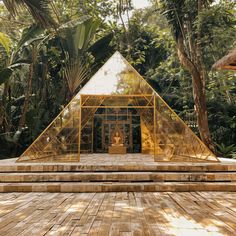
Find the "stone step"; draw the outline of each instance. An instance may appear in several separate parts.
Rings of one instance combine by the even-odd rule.
[[[198,182],[190,182],[186,183],[180,182],[174,182],[152,183],[111,183],[107,182],[93,183],[81,183],[69,182],[47,183],[42,183],[34,182],[32,183],[0,183],[0,192],[62,192],[71,192],[75,193],[80,192],[155,192],[165,192],[163,191],[172,192],[177,192],[184,191],[182,192],[197,191],[215,191],[236,192],[236,183],[214,183],[204,182],[206,183]]]
[[[140,165],[134,164],[123,164],[119,165],[115,164],[94,165],[80,164],[70,164],[66,163],[60,164],[47,164],[43,163],[37,164],[38,163],[31,164],[33,163],[22,164],[16,163],[18,164],[10,165],[5,164],[0,166],[0,172],[4,173],[11,172],[71,172],[113,172],[117,171],[128,172],[132,172],[136,171],[138,172],[147,171],[170,172],[179,172],[177,171],[186,172],[223,172],[227,171],[236,172],[236,164],[220,164],[198,163],[183,163],[185,164],[179,163],[177,166],[175,162],[170,164],[165,163],[139,164]]]
[[[43,172],[45,173],[39,172],[24,173],[21,172],[17,173],[0,173],[0,183],[10,182],[14,183],[19,182],[176,182],[226,182],[232,182],[236,181],[236,172]]]

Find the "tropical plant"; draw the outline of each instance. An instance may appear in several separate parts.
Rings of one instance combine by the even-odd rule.
[[[39,44],[35,43],[40,41],[43,37],[38,37],[44,30],[36,25],[33,25],[29,28],[24,30],[21,39],[16,47],[11,51],[11,55],[7,57],[3,68],[0,73],[1,82],[3,83],[3,88],[2,97],[0,100],[0,108],[2,112],[2,118],[0,123],[1,129],[5,134],[1,138],[5,138],[10,142],[17,143],[23,128],[25,127],[25,120],[26,114],[28,110],[30,97],[32,96],[31,92],[32,88],[32,82],[34,66],[37,56],[37,48]],[[11,82],[11,79],[15,73],[16,78],[18,71],[21,71],[22,75],[26,75],[28,79],[26,82],[24,96],[21,95],[20,98],[22,104],[22,108],[17,112],[19,117],[18,119],[18,125],[16,126],[12,116],[17,110],[16,106],[14,105],[15,101],[15,94],[12,94],[11,91],[14,87],[14,82]],[[13,126],[15,126],[15,130],[13,131]]]
[[[0,155],[6,157],[19,155],[54,118],[76,93],[92,74],[96,72],[111,55],[118,49],[188,124],[194,125],[194,130],[199,135],[194,106],[198,97],[200,102],[206,98],[209,126],[213,143],[223,143],[226,147],[236,143],[236,86],[234,73],[210,71],[212,64],[226,52],[235,38],[235,5],[232,1],[222,0],[214,3],[204,4],[199,12],[196,1],[161,1],[163,5],[168,2],[169,11],[165,6],[165,17],[155,3],[149,8],[138,10],[132,9],[132,1],[118,1],[112,2],[108,0],[85,1],[81,0],[29,1],[6,1],[11,14],[6,9],[4,4],[0,4],[1,15],[0,20],[0,148]],[[186,54],[201,75],[200,93],[193,85],[198,79],[191,80],[191,75],[186,66],[182,67],[178,56],[183,55],[179,51],[184,48]],[[170,28],[171,24],[175,25],[171,30],[175,33],[173,38]],[[173,20],[168,23],[166,17],[171,16]],[[57,21],[58,25],[51,24],[51,19]],[[202,67],[197,63],[200,59]],[[36,23],[32,25],[33,19]]]
[[[197,118],[198,127],[201,138],[210,149],[214,150],[214,145],[211,137],[208,123],[208,119],[206,101],[206,92],[205,87],[208,75],[203,57],[203,46],[206,41],[206,35],[203,35],[205,24],[202,20],[204,13],[209,13],[209,10],[212,9],[211,4],[212,1],[204,0],[193,1],[161,0],[161,6],[163,13],[166,17],[172,30],[176,45],[180,62],[191,75],[192,77],[193,95]],[[211,21],[207,27],[213,26],[217,29],[218,25],[212,25]],[[230,20],[226,17],[222,17],[221,21]],[[229,12],[225,12],[225,14],[229,15]],[[209,35],[209,37],[214,36],[215,35]],[[232,14],[230,19],[233,19]]]
[[[41,27],[35,24],[23,30],[22,36],[17,45],[13,47],[3,67],[4,71],[1,70],[0,77],[5,79],[2,82],[3,92],[1,93],[0,106],[1,111],[0,138],[3,145],[2,155],[14,155],[31,143],[33,139],[37,136],[71,98],[80,85],[88,76],[90,72],[89,67],[94,61],[92,55],[99,56],[98,52],[102,47],[107,48],[112,38],[107,39],[107,35],[103,36],[94,44],[94,37],[100,22],[97,20],[92,20],[91,17],[85,16],[78,20],[69,22],[61,26],[56,33],[46,31]],[[4,147],[14,147],[10,154]],[[5,71],[9,71],[7,77]],[[99,44],[101,48],[96,47]]]
[[[86,51],[88,50],[90,42],[92,41],[100,23],[98,20],[93,20],[91,17],[85,16],[78,20],[69,22],[61,26],[58,34],[61,39],[61,43],[60,44],[62,48],[65,57],[64,60],[64,74],[67,81],[69,90],[71,95],[72,96],[80,84],[87,78],[88,72],[88,65],[86,59]]]
[[[9,37],[5,34],[1,32],[0,33],[0,42],[1,46],[5,49],[6,52],[9,56],[10,51],[11,41]]]
[[[227,146],[222,143],[217,145],[217,150],[220,156],[227,158],[235,158],[236,156],[236,146],[234,144]]]
[[[30,13],[34,19],[36,23],[46,28],[51,27],[56,27],[57,25],[51,16],[51,14],[49,8],[49,1],[47,0],[36,0],[38,1],[32,0],[3,0],[3,2],[9,11],[14,17],[18,14],[21,7],[23,7],[27,9]]]

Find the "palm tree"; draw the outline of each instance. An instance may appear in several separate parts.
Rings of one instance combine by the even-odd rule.
[[[54,29],[57,25],[53,19],[50,12],[49,5],[49,0],[36,0],[38,1],[32,0],[3,0],[3,2],[8,10],[11,14],[11,15],[15,17],[19,12],[19,9],[22,7],[26,8],[30,13],[34,19],[36,23],[43,27],[47,28],[50,27],[54,27]]]

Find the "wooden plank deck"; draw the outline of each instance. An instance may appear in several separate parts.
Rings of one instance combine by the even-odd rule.
[[[0,194],[0,235],[8,236],[47,235],[97,235],[101,236],[112,235],[128,236],[129,235],[162,235],[199,236],[209,235],[214,236],[229,235],[231,236],[236,235],[236,193],[222,192],[168,192],[160,193],[154,192],[150,193],[144,192],[112,192],[110,193],[4,193]]]

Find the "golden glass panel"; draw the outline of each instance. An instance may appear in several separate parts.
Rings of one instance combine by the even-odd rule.
[[[56,158],[62,157],[63,161],[73,161],[76,154],[78,162],[80,153],[92,153],[94,145],[94,118],[98,109],[102,108],[107,109],[131,109],[135,110],[140,118],[141,138],[141,152],[146,153],[153,154],[155,161],[179,161],[183,160],[194,161],[219,161],[214,155],[164,101],[154,90],[117,51],[104,65],[84,86],[80,91],[54,120],[20,157],[17,161],[35,161],[33,160],[45,161],[49,159],[52,161]]]
[[[21,156],[18,161],[32,160],[61,155],[67,155],[68,160],[70,160],[70,154],[78,153],[78,138],[80,123],[80,116],[79,118],[80,110],[80,106],[75,104],[80,104],[80,99],[74,98],[63,110],[49,126],[45,130],[31,145]]]
[[[143,154],[154,154],[154,140],[153,133],[150,128],[146,127],[148,126],[146,122],[141,118],[141,133],[142,147],[141,149]]]

